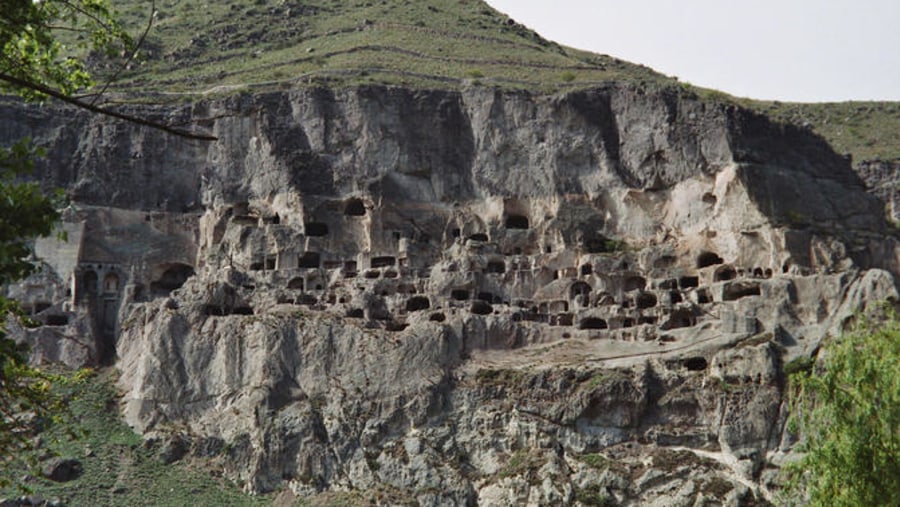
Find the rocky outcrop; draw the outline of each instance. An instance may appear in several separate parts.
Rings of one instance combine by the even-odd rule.
[[[853,167],[865,182],[871,193],[883,201],[885,205],[885,213],[890,221],[896,222],[900,221],[900,189],[900,184],[900,160],[869,160],[860,162]]]
[[[778,467],[794,445],[786,426],[784,363],[815,353],[823,337],[839,334],[858,309],[896,298],[897,253],[876,200],[848,165],[818,138],[735,107],[707,104],[674,91],[616,86],[549,96],[482,88],[448,91],[376,87],[293,90],[254,96],[241,95],[167,109],[133,105],[137,114],[202,125],[219,138],[214,144],[183,140],[97,118],[75,117],[79,130],[62,129],[41,110],[0,107],[4,136],[26,129],[55,148],[40,172],[49,184],[65,185],[74,201],[66,220],[80,231],[79,246],[48,261],[63,315],[92,325],[94,358],[116,358],[126,421],[150,436],[178,431],[179,442],[224,442],[219,458],[228,473],[256,492],[288,487],[302,497],[370,492],[388,504],[414,500],[426,505],[509,504],[654,504],[765,502],[774,499]]]

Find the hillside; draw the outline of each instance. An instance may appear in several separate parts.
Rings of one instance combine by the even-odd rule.
[[[215,137],[203,142],[51,103],[38,106],[0,99],[0,145],[28,135],[47,150],[33,172],[48,188],[63,188],[69,203],[60,226],[68,242],[46,237],[35,244],[42,271],[7,291],[33,316],[35,327],[13,330],[35,360],[101,369],[73,403],[78,429],[91,430],[93,440],[36,443],[42,465],[52,448],[83,464],[83,474],[60,484],[46,471],[27,479],[37,492],[73,505],[182,504],[188,495],[201,504],[356,505],[771,505],[783,498],[782,466],[796,458],[797,435],[790,424],[788,373],[815,364],[821,349],[879,301],[899,300],[900,244],[883,216],[883,203],[866,188],[845,157],[812,131],[834,126],[835,139],[855,128],[844,149],[859,155],[890,156],[892,104],[872,110],[753,102],[681,83],[640,66],[555,45],[476,1],[249,1],[217,3],[162,1],[142,59],[117,79],[106,105],[168,125],[192,125]],[[146,22],[146,2],[116,2],[137,33]],[[234,486],[268,497],[243,497]]]
[[[394,0],[386,1],[272,0],[211,2],[198,9],[195,2],[184,0],[159,0],[153,27],[144,47],[143,61],[117,83],[119,89],[186,92],[235,85],[262,86],[293,86],[325,80],[334,85],[385,83],[425,87],[449,87],[472,81],[533,90],[547,90],[626,79],[662,82],[667,79],[647,68],[605,56],[569,49],[547,40],[479,0],[446,1],[434,0]],[[148,23],[149,7],[141,0],[118,0],[114,3],[128,25],[137,33]]]
[[[900,160],[900,102],[853,102],[831,103],[786,103],[767,101],[752,101],[750,105],[773,118],[809,127],[827,140],[838,153],[851,154],[854,162],[877,159],[884,160]]]
[[[243,89],[258,90],[325,84],[336,87],[378,83],[427,88],[452,88],[476,84],[546,93],[626,81],[652,87],[677,87],[705,98],[736,103],[759,111],[779,121],[808,126],[829,141],[838,153],[851,153],[854,161],[900,159],[900,104],[888,102],[858,102],[809,104],[741,99],[677,82],[642,65],[622,61],[611,56],[573,49],[551,42],[480,0],[441,1],[433,0],[332,1],[328,0],[231,0],[204,4],[202,8],[187,0],[161,0],[156,3],[156,13],[139,58],[114,83],[112,91],[141,91],[142,100],[164,101],[162,94],[228,93]],[[142,0],[116,0],[114,4],[133,34],[141,33],[150,19],[150,7]]]

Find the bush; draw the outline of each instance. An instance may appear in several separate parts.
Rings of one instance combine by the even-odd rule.
[[[900,322],[892,315],[885,322],[878,324],[867,321],[826,348],[824,366],[820,372],[802,368],[791,376],[792,393],[793,425],[801,430],[804,438],[800,449],[806,453],[799,461],[789,464],[786,470],[793,495],[800,501],[804,489],[810,505],[835,506],[865,506],[888,505],[900,498],[900,374]]]

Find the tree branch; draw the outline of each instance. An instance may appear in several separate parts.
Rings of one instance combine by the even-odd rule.
[[[151,1],[151,9],[145,29],[126,60],[121,64],[117,70],[106,82],[90,103],[92,106],[96,104],[97,100],[106,92],[111,84],[118,79],[121,74],[133,60],[138,53],[152,27],[154,16],[156,11],[155,6],[155,0]]]
[[[208,141],[216,141],[218,137],[202,134],[198,134],[184,130],[178,129],[156,122],[122,113],[94,105],[72,97],[46,86],[28,81],[5,73],[0,72],[0,80],[21,88],[29,89],[49,96],[82,109],[119,119],[132,123],[160,130],[171,134],[190,139]]]

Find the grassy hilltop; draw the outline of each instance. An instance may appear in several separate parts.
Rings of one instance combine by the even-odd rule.
[[[353,85],[373,82],[428,87],[448,87],[475,81],[507,87],[552,91],[558,88],[625,79],[665,82],[669,79],[643,66],[631,64],[611,57],[570,49],[547,40],[479,0],[234,0],[199,3],[186,0],[159,0],[153,26],[146,42],[143,62],[122,77],[117,86],[162,91],[196,91],[231,85],[293,86],[307,82]],[[148,22],[151,7],[143,0],[116,0],[114,4],[133,31],[140,31]]]
[[[737,99],[722,93],[693,87],[637,64],[629,63],[610,56],[573,49],[551,42],[480,0],[230,0],[198,2],[191,0],[157,0],[151,29],[143,45],[141,58],[119,77],[112,89],[172,94],[228,93],[241,89],[273,89],[312,85],[349,86],[371,83],[433,88],[454,88],[473,84],[546,93],[624,81],[652,87],[677,87],[706,99],[740,103],[779,120],[808,126],[828,140],[839,153],[851,153],[855,161],[874,159],[900,159],[900,102],[862,102],[803,104]],[[151,19],[151,5],[145,0],[112,0],[120,18],[136,33],[141,33]]]

